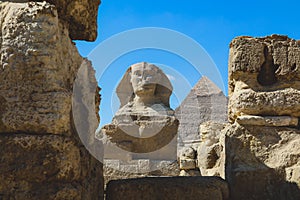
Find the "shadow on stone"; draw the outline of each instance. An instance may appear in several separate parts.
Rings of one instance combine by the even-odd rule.
[[[290,172],[289,172],[288,168],[298,167],[296,163],[294,166],[292,160],[297,161],[297,154],[292,152],[286,156],[284,151],[280,153],[276,145],[280,144],[280,150],[289,146],[284,146],[284,142],[288,145],[290,141],[294,141],[297,139],[292,137],[289,141],[284,141],[285,136],[281,132],[294,130],[293,129],[283,128],[277,130],[277,132],[273,130],[267,132],[265,127],[261,129],[250,127],[237,127],[232,133],[234,134],[227,134],[225,139],[226,149],[226,174],[225,178],[229,185],[230,191],[230,199],[235,200],[265,199],[280,200],[289,200],[300,199],[300,190],[296,183],[287,181],[289,176],[287,173],[295,173],[292,168]],[[274,154],[268,153],[264,148],[268,146],[275,149]],[[283,163],[282,159],[286,157],[287,160],[291,160],[290,163]],[[272,156],[279,154],[277,159]],[[232,125],[233,128],[236,125]]]
[[[123,199],[130,200],[140,199],[147,200],[170,200],[168,199],[177,200],[183,200],[181,199],[190,200],[219,200],[228,199],[228,195],[229,196],[227,183],[222,179],[218,177],[161,177],[155,178],[154,177],[150,178],[130,179],[122,180],[110,181],[107,186],[107,190],[106,197],[107,200],[119,200]]]

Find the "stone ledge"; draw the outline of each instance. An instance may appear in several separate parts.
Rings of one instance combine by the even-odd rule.
[[[176,200],[186,199],[193,200],[210,200],[212,199],[217,200],[228,199],[229,195],[228,185],[224,180],[218,177],[162,177],[156,178],[149,178],[131,179],[110,181],[107,186],[106,200],[114,200],[125,199],[129,200],[138,199],[149,200],[156,199],[165,200],[169,199]]]
[[[237,122],[242,125],[248,125],[267,126],[279,126],[277,127],[286,126],[291,126],[296,127],[298,124],[298,118],[294,117],[286,116],[259,116],[247,115],[243,115],[245,116],[240,116],[237,118]]]

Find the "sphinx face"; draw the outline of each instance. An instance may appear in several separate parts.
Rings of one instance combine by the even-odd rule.
[[[131,81],[134,93],[139,96],[154,96],[155,94],[156,87],[159,83],[161,78],[161,74],[159,73],[157,68],[153,65],[150,65],[146,63],[142,63],[144,64],[140,64],[132,66],[131,71]]]

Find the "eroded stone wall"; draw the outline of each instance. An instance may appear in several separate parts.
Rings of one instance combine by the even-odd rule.
[[[0,171],[0,199],[101,199],[103,195],[103,187],[102,164],[91,156],[82,144],[76,132],[72,115],[72,101],[73,85],[79,68],[84,60],[79,54],[71,39],[95,39],[96,29],[95,19],[83,22],[83,16],[78,17],[78,9],[82,8],[84,12],[89,12],[91,16],[97,16],[96,7],[97,1],[73,1],[68,5],[77,5],[64,10],[62,5],[66,6],[67,1],[45,1],[41,2],[31,1],[1,1],[0,6],[0,65],[0,147],[1,166]],[[76,23],[80,21],[86,26],[81,30],[73,28],[77,26],[68,22]],[[99,101],[99,95],[94,91],[91,95],[97,105]],[[94,71],[90,71],[90,84],[95,83]]]
[[[299,85],[300,59],[300,42],[284,36],[273,35],[262,38],[238,37],[232,41],[230,47],[229,70],[229,119],[231,123],[227,125],[223,131],[226,163],[225,164],[225,178],[228,182],[230,186],[231,199],[300,199],[300,150],[299,146],[300,142],[300,136],[298,124],[299,112],[299,99],[300,89]]]

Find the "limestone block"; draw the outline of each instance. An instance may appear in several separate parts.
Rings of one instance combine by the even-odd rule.
[[[297,184],[300,189],[300,163],[299,163],[295,166],[291,166],[293,167],[287,168],[285,169],[286,173],[286,179]]]
[[[219,176],[225,179],[225,150],[224,137],[222,131],[225,126],[225,124],[209,121],[200,125],[200,129],[201,141],[199,147],[198,145],[197,154],[198,166],[202,175],[205,176]]]
[[[201,174],[199,170],[200,169],[194,169],[192,170],[181,170],[179,176],[201,176]]]
[[[244,116],[240,116],[237,118],[237,122],[242,125],[248,125],[267,126],[286,126],[286,127],[290,126],[294,127],[298,126],[298,118],[294,117],[286,116],[260,116],[246,115],[242,115]]]
[[[37,184],[31,183],[24,184],[23,182],[16,182],[15,180],[14,185],[15,189],[14,189],[9,193],[11,194],[6,193],[10,190],[5,191],[0,194],[0,198],[4,200],[10,199],[21,200],[32,200],[49,199],[62,200],[60,199],[69,200],[79,200],[80,196],[84,196],[83,191],[84,191],[82,187],[80,184],[62,183],[50,183],[46,185]]]
[[[104,163],[107,168],[112,168],[116,170],[120,170],[120,160],[111,160],[107,159],[103,161],[105,162]]]
[[[97,36],[97,20],[98,8],[101,2],[100,0],[44,0],[51,4],[55,5],[58,12],[59,20],[68,27],[69,35],[72,40],[81,40],[94,41]],[[7,2],[14,2],[27,4],[34,4],[34,2],[42,2],[39,0],[7,0]]]
[[[18,177],[19,180],[23,180],[39,182],[61,180],[59,181],[74,180],[79,180],[81,175],[81,170],[80,163],[82,158],[80,158],[80,150],[71,140],[56,136],[41,136],[19,135],[15,136],[0,136],[1,150],[0,152],[2,161],[0,171],[1,169],[2,180],[9,174],[13,177]]]
[[[178,164],[177,160],[151,160],[150,164],[150,168],[151,170],[150,175],[155,176],[178,176],[180,172],[179,168],[179,164]]]
[[[193,148],[189,147],[185,147],[187,148],[183,148],[180,154],[180,159],[187,159],[185,158],[191,159],[195,159],[196,157],[196,152]]]
[[[70,134],[70,120],[72,88],[76,73],[82,62],[82,60],[76,48],[70,39],[68,30],[63,24],[59,22],[57,10],[54,5],[44,2],[20,3],[6,3],[0,5],[1,12],[0,33],[1,37],[0,44],[1,50],[0,67],[0,97],[1,101],[0,110],[0,132],[28,132],[33,133]]]
[[[288,115],[294,117],[300,117],[300,86],[299,82],[300,74],[300,45],[299,41],[294,40],[285,36],[274,35],[262,38],[239,37],[233,40],[230,45],[229,72],[229,121],[234,122],[237,117],[243,115],[283,116]]]
[[[194,159],[180,159],[179,164],[180,162],[180,169],[183,170],[195,169],[196,167],[196,160]]]
[[[111,160],[105,159],[104,162],[104,173],[105,187],[109,181],[114,180],[134,178],[140,178],[148,176],[178,176],[180,172],[179,170],[179,166],[177,162],[178,161],[171,160],[173,161],[163,160],[151,160],[145,159],[133,160],[126,162],[118,160]],[[126,171],[121,171],[128,168],[125,167],[128,165],[132,166],[134,165],[138,167],[136,168],[130,168],[133,170],[138,170],[136,171],[132,171],[128,170]],[[151,166],[148,169],[147,163]],[[122,165],[124,166],[121,170],[120,166]]]
[[[102,195],[101,188],[103,181],[101,178],[102,170],[102,165],[92,158],[86,150],[82,147],[78,147],[75,142],[70,139],[52,135],[46,135],[42,136],[34,135],[8,134],[10,135],[0,136],[0,155],[1,159],[0,176],[0,197],[8,200],[10,196],[16,199],[81,199],[81,195],[85,199],[94,199]],[[96,193],[95,188],[98,188]]]
[[[231,199],[290,199],[300,199],[299,179],[300,147],[300,131],[297,129],[282,127],[249,126],[236,124],[226,126],[224,130],[225,137],[226,165],[226,177],[231,189]]]
[[[141,173],[149,172],[150,170],[150,160],[148,159],[142,159],[138,160],[138,172]]]
[[[176,200],[186,199],[193,200],[210,200],[212,199],[217,200],[228,199],[229,195],[227,183],[219,177],[160,177],[158,178],[143,178],[137,179],[117,180],[109,182],[107,186],[107,190],[106,199],[111,200],[117,200],[126,199],[130,200],[139,199],[150,200],[154,199],[169,200],[169,199]]]

